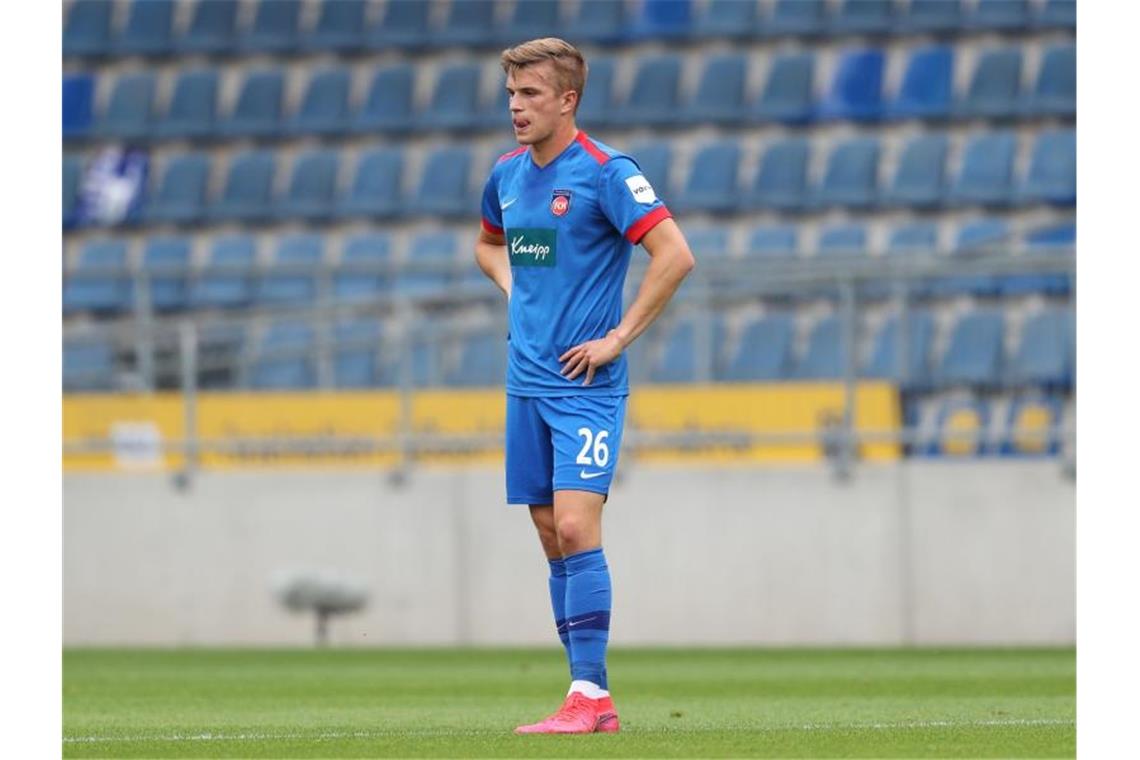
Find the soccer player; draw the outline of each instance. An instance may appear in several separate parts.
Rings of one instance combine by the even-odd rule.
[[[619,455],[629,387],[624,351],[660,314],[695,261],[678,226],[633,159],[593,139],[577,128],[574,116],[586,83],[587,66],[579,50],[561,39],[543,37],[502,52],[511,119],[519,148],[500,157],[486,182],[482,200],[482,224],[474,255],[481,270],[507,295],[509,315],[506,436],[506,488],[508,504],[527,505],[550,568],[549,586],[556,627],[569,661],[572,682],[561,709],[541,722],[516,728],[516,733],[583,733],[619,731],[619,721],[607,688],[606,656],[611,608],[610,574],[602,547],[601,515]],[[621,312],[623,288],[634,244],[641,244],[652,258],[637,294],[624,316]]]

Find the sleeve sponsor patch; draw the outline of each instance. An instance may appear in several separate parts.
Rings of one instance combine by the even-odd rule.
[[[657,197],[652,187],[646,178],[642,175],[637,175],[624,180],[635,201],[644,204],[649,204],[656,201]]]

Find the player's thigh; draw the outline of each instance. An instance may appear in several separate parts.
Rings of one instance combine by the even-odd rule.
[[[591,396],[567,397],[542,399],[541,410],[553,437],[553,488],[555,492],[562,490],[581,491],[607,495],[612,482],[620,451],[625,417],[626,397]]]
[[[543,418],[538,407],[539,399],[507,395],[505,448],[507,500],[509,504],[530,505],[551,505],[553,501],[553,467],[554,455],[550,430]]]

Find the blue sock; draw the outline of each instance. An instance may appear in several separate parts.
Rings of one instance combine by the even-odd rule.
[[[563,559],[548,559],[550,569],[549,588],[557,633],[565,649],[568,662],[572,662],[571,651],[571,644],[566,621],[566,598],[567,576],[565,563]]]
[[[608,689],[605,661],[611,610],[611,579],[603,551],[601,547],[564,557],[567,575],[565,612],[569,636],[572,680],[583,680],[593,682],[603,689]]]

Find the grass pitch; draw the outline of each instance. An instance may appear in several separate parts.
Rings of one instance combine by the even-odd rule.
[[[610,655],[611,686],[624,728],[618,735],[516,737],[510,732],[516,724],[538,720],[558,707],[569,679],[561,650],[292,650],[74,650],[64,653],[64,757],[642,757],[1075,757],[1075,652],[1071,650],[898,650],[614,649]]]

